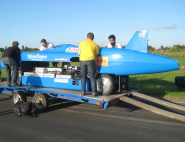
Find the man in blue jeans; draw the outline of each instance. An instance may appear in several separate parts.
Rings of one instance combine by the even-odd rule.
[[[12,86],[13,87],[17,87],[21,86],[17,84],[18,75],[18,71],[21,70],[19,60],[20,62],[20,49],[18,47],[19,43],[16,41],[15,40],[12,44],[12,47],[10,47],[4,51],[3,55],[2,56],[2,60],[6,68],[6,77],[8,85],[8,87]],[[11,70],[13,71],[12,76],[11,78]]]
[[[87,72],[89,73],[91,84],[92,94],[93,96],[97,96],[97,89],[96,78],[95,76],[96,72],[98,73],[96,65],[97,61],[96,63],[97,54],[99,54],[99,49],[97,45],[93,42],[94,36],[94,34],[92,33],[88,33],[87,35],[87,39],[86,41],[82,41],[79,46],[79,50],[78,54],[80,55],[80,65],[82,74],[81,83],[82,81],[81,96],[84,96],[86,92],[86,87],[85,89],[86,84]]]

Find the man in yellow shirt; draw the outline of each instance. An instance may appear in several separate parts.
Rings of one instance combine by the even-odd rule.
[[[95,75],[97,71],[96,62],[97,64],[96,57],[97,59],[97,54],[99,54],[99,49],[97,45],[93,42],[94,36],[94,34],[92,33],[88,33],[87,35],[87,39],[86,41],[82,41],[79,46],[79,50],[78,54],[80,55],[80,64],[82,75],[81,82],[82,86],[81,91],[82,91],[81,96],[84,96],[86,92],[85,85],[86,87],[86,83],[87,71],[88,71],[90,77],[92,93],[93,96],[97,96],[97,87]]]

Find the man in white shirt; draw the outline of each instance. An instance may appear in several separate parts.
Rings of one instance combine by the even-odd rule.
[[[53,48],[54,44],[53,46],[53,43],[48,42],[44,39],[43,39],[40,41],[41,45],[40,51]]]
[[[116,43],[116,37],[114,35],[110,35],[108,38],[110,43],[107,45],[107,48],[122,48],[122,46],[118,43]],[[129,76],[128,75],[124,75],[123,77],[122,75],[123,81],[123,88],[127,90],[128,91],[131,89],[128,87],[129,83]]]
[[[43,39],[40,41],[41,45],[40,51],[48,49],[52,49],[54,45],[53,44],[53,43],[48,42],[44,39]],[[53,67],[57,67],[58,62],[52,62]],[[49,63],[44,63],[48,65],[46,66],[49,66]],[[44,64],[43,62],[42,64]]]
[[[116,37],[114,35],[110,35],[108,38],[110,43],[107,45],[107,48],[122,48],[122,46],[118,43],[116,43]]]

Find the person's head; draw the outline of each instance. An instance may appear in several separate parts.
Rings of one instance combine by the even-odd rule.
[[[87,35],[87,40],[93,40],[94,38],[94,34],[91,32],[90,31]]]
[[[110,35],[108,38],[111,45],[114,46],[115,45],[116,37],[114,35]]]
[[[47,41],[44,39],[43,38],[40,42],[43,47],[46,47],[47,43],[46,45]]]
[[[17,41],[13,41],[12,44],[12,46],[17,46],[18,47],[19,46],[19,42]]]

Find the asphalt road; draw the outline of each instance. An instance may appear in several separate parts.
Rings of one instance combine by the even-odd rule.
[[[159,115],[153,113],[128,104],[123,102],[120,103],[105,110],[100,109],[98,106],[89,104],[82,104],[80,103],[63,101],[49,107],[48,111],[47,111],[38,115],[40,116],[35,118],[25,117],[18,117],[14,116],[12,109],[12,101],[9,95],[4,94],[0,94],[0,142],[68,142],[126,142],[185,142],[185,122],[183,122],[169,118]],[[178,112],[180,113],[185,115],[185,112]],[[175,110],[168,109],[167,110],[173,111]]]

